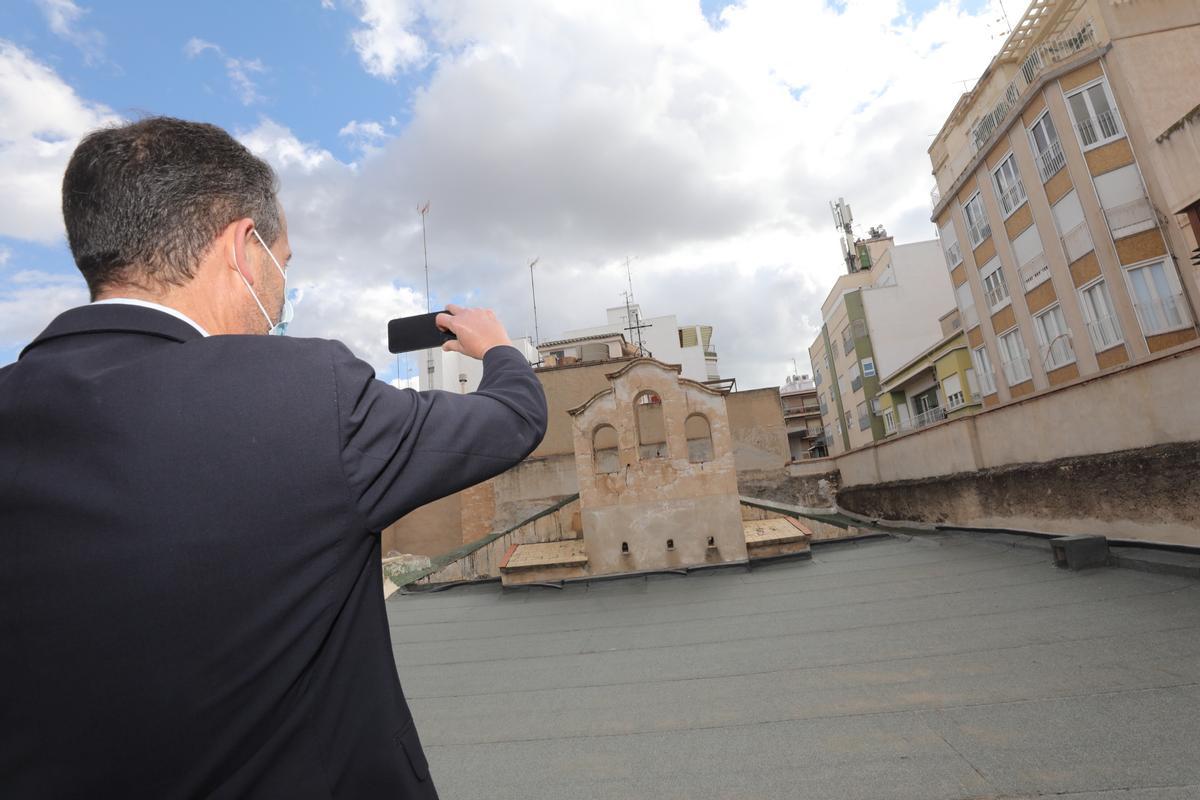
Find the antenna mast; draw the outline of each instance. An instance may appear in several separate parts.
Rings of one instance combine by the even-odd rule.
[[[624,293],[626,299],[627,321],[632,332],[636,332],[638,352],[642,355],[646,355],[642,337],[641,330],[644,326],[640,323],[639,314],[633,308],[633,295],[631,273],[631,258],[627,256],[624,261],[627,274],[628,291]]]
[[[417,210],[421,218],[422,234],[422,239],[424,262],[427,313],[431,313],[431,304],[426,229],[426,217],[431,203],[427,201],[422,205],[418,205]],[[435,368],[432,348],[426,351],[427,358],[428,388],[433,389],[433,380]]]
[[[535,257],[530,261],[529,265],[531,280],[531,287],[533,308],[534,326],[534,346],[536,347],[540,340],[538,329],[536,302],[536,289],[534,281],[534,267],[539,261],[541,257]]]

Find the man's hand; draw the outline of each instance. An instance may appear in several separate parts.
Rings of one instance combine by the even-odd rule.
[[[462,353],[476,359],[481,359],[488,350],[496,346],[511,345],[511,341],[503,326],[490,309],[464,308],[452,304],[447,306],[447,313],[441,313],[435,318],[438,327],[451,332],[457,336],[457,340],[448,340],[442,345],[445,351]]]

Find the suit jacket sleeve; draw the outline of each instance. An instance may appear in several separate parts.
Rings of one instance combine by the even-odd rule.
[[[333,353],[343,464],[352,499],[373,532],[381,530],[415,508],[493,477],[520,462],[539,444],[546,431],[547,409],[543,388],[522,354],[510,346],[492,347],[483,357],[483,377],[477,391],[464,395],[440,391],[421,392],[397,388],[376,379],[372,368],[339,343]]]

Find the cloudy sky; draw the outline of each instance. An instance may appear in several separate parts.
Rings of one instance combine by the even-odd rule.
[[[58,194],[63,166],[80,135],[98,126],[151,113],[215,122],[227,128],[279,170],[295,256],[288,278],[300,301],[290,334],[341,338],[388,380],[397,376],[397,361],[386,352],[385,320],[425,309],[419,206],[427,201],[432,305],[456,302],[494,307],[516,337],[532,332],[528,262],[536,256],[541,337],[604,322],[605,308],[622,304],[629,257],[635,298],[647,315],[676,314],[681,323],[713,323],[722,372],[746,388],[779,384],[795,359],[806,372],[806,350],[820,324],[819,305],[842,266],[827,201],[843,195],[862,229],[882,223],[900,242],[930,238],[928,145],[962,90],[981,73],[1005,29],[997,0],[414,0],[285,0],[189,3],[8,0],[0,27],[0,364],[7,363],[57,312],[88,300],[64,241]]]

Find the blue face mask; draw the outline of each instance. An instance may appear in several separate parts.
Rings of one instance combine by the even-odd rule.
[[[257,230],[253,229],[253,233],[273,263],[279,271],[284,280],[284,301],[279,321],[274,323],[243,273],[238,269],[238,273],[246,287],[255,301],[269,326],[268,335],[284,335],[289,324],[293,319],[294,311],[291,301],[286,298],[286,273],[260,235]]]

